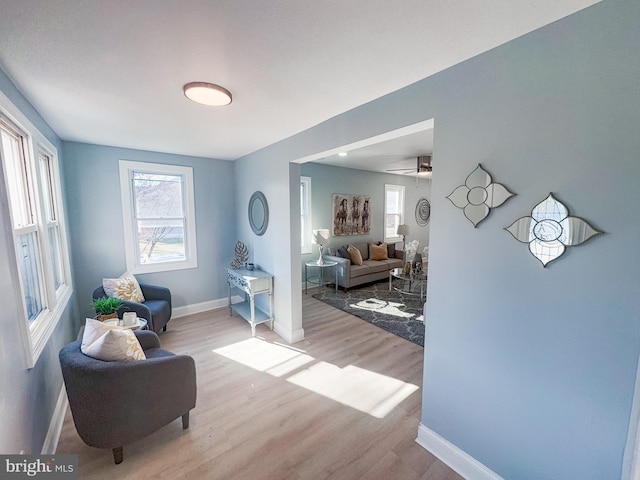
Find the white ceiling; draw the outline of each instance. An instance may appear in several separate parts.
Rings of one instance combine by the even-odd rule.
[[[360,147],[343,149],[347,156],[340,156],[338,152],[313,160],[316,163],[391,174],[417,176],[417,156],[430,155],[433,151],[433,132],[432,121],[429,127],[414,133],[410,133],[387,140],[376,142]]]
[[[299,132],[361,104],[398,89],[597,2],[591,0],[315,0],[2,0],[0,7],[0,65],[61,138],[66,140],[232,160]],[[206,81],[221,84],[233,93],[232,105],[215,109],[192,103],[181,93],[183,84],[193,81]],[[421,153],[409,140],[405,150],[398,143],[379,153],[369,149],[368,156],[399,155],[392,163]]]

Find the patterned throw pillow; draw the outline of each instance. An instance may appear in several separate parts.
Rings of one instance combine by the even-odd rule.
[[[134,361],[147,359],[138,340],[133,331],[114,325],[110,325],[87,317],[81,347],[81,351],[86,355],[104,361]]]
[[[370,260],[388,260],[387,247],[386,243],[379,244],[381,245],[370,244]]]
[[[347,249],[350,255],[350,259],[353,264],[358,265],[362,265],[363,263],[362,256],[360,252],[357,248],[352,245],[348,245]]]
[[[137,280],[133,275],[128,272],[126,272],[118,278],[103,278],[103,287],[106,294],[110,297],[116,297],[126,301],[130,301],[140,303],[145,301],[144,296]]]

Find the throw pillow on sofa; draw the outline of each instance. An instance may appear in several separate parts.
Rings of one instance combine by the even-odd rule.
[[[386,243],[379,244],[381,245],[370,244],[370,260],[388,260],[387,247]]]
[[[347,246],[347,250],[349,253],[351,262],[356,265],[362,265],[363,263],[362,255],[358,249],[352,245]]]
[[[395,243],[391,243],[386,245],[387,249],[387,259],[395,258],[395,254],[396,250]],[[381,245],[384,243],[379,241],[375,244],[377,245]]]
[[[387,245],[387,257],[390,258],[395,258],[396,248],[395,249],[395,244],[392,243]]]
[[[349,259],[351,258],[349,253],[346,247],[342,246],[336,250],[336,256],[343,258]]]

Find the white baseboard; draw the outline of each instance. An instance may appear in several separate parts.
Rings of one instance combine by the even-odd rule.
[[[64,382],[59,394],[47,434],[43,444],[41,454],[46,455],[51,455],[56,453],[57,448],[63,424],[68,402]]]
[[[172,318],[178,318],[192,314],[199,313],[228,306],[228,297],[195,304],[172,308]],[[237,295],[234,295],[231,300],[235,303],[243,300],[243,298]]]
[[[416,442],[435,456],[467,480],[504,480],[504,479],[462,450],[448,441],[438,434],[421,423],[418,429],[418,435]]]
[[[224,298],[180,307],[172,308],[172,319],[183,317],[187,315],[204,312],[207,311],[228,306],[228,298]],[[292,332],[283,327],[275,321],[274,324],[274,331],[286,341],[291,344],[295,343],[304,339],[304,329],[301,328]],[[241,302],[245,299],[237,294],[231,297],[233,303]]]
[[[293,331],[284,328],[276,321],[274,324],[274,331],[281,337],[290,344],[293,344],[300,341],[304,339],[304,330],[303,328]]]

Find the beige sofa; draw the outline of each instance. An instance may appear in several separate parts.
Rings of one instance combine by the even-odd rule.
[[[338,269],[337,277],[339,286],[346,289],[363,284],[381,280],[389,277],[389,271],[394,268],[399,268],[403,266],[402,255],[402,250],[395,250],[395,246],[388,247],[388,259],[384,260],[370,260],[369,243],[350,243],[360,251],[363,261],[363,265],[356,265],[352,263],[350,259],[339,256],[338,251],[340,247],[332,247],[329,249],[330,255],[324,255],[325,261],[334,261],[338,263],[335,268]],[[348,245],[344,245],[345,250]]]

